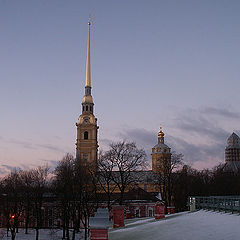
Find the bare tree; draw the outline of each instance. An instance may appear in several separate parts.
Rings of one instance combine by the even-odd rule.
[[[69,229],[71,211],[73,206],[73,201],[74,197],[73,194],[75,182],[74,175],[74,168],[75,160],[72,154],[67,153],[59,163],[55,170],[55,180],[54,182],[56,193],[61,203],[62,212],[63,228],[63,234],[62,239],[65,239],[70,240]]]
[[[135,181],[134,172],[143,170],[147,166],[146,155],[145,151],[142,149],[138,149],[134,142],[130,142],[130,143],[122,141],[123,142],[119,142],[110,144],[110,150],[104,154],[104,161],[106,161],[105,165],[110,167],[110,170],[115,170],[118,172],[112,172],[112,181],[116,184],[120,191],[120,195],[119,204],[123,203],[124,194],[127,187]]]
[[[33,197],[34,207],[34,215],[36,222],[35,228],[36,230],[36,240],[40,239],[39,238],[39,230],[42,226],[42,212],[43,200],[43,196],[49,184],[48,181],[49,167],[47,166],[43,166],[32,170],[33,183],[32,186]]]
[[[71,154],[66,154],[63,158],[59,163],[55,171],[55,180],[54,182],[56,193],[61,203],[62,212],[63,228],[63,239],[69,240],[70,238],[69,230],[70,222],[74,223],[73,224],[72,240],[74,240],[76,232],[80,230],[80,223],[84,224],[85,232],[85,240],[88,236],[88,219],[93,209],[97,203],[96,196],[96,190],[97,186],[96,179],[96,172],[92,171],[92,167],[89,163],[88,165],[82,164],[76,160],[74,158]]]
[[[85,240],[89,239],[88,238],[88,228],[89,218],[91,214],[93,214],[94,211],[98,204],[97,191],[97,185],[95,167],[90,164],[86,165],[79,162],[76,162],[75,167],[75,202],[78,203],[77,208],[78,215],[78,220],[83,224],[85,232],[84,237]]]
[[[31,210],[33,206],[33,201],[32,203],[33,198],[32,194],[33,180],[34,182],[33,175],[33,171],[31,170],[27,170],[20,172],[20,177],[22,185],[22,189],[21,191],[23,199],[24,211],[24,219],[23,219],[25,223],[25,234],[28,234],[28,229],[30,221],[31,214],[32,212]]]
[[[20,172],[16,170],[15,170],[12,172],[7,176],[3,179],[3,187],[4,191],[3,196],[6,200],[6,202],[4,202],[6,208],[4,209],[5,217],[7,221],[7,232],[9,228],[11,232],[11,236],[12,240],[14,240],[18,231],[19,223],[22,216],[23,210],[23,201],[21,189],[22,184],[21,181],[20,176]]]
[[[183,163],[183,154],[178,154],[175,152],[173,152],[171,156],[171,158],[168,162],[167,160],[162,162],[161,163],[158,168],[157,174],[157,178],[160,190],[162,196],[164,201],[166,202],[167,206],[169,206],[173,204],[172,198],[173,194],[172,195],[173,185],[173,172],[179,168]]]
[[[100,187],[100,192],[102,192],[106,194],[107,198],[107,203],[108,209],[110,209],[111,197],[117,187],[117,184],[112,180],[113,178],[113,176],[114,162],[109,160],[107,154],[103,154],[102,152],[99,153],[98,164],[97,181]]]

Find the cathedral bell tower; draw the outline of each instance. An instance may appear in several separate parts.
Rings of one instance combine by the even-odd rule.
[[[87,52],[86,71],[85,94],[82,101],[82,114],[80,115],[76,124],[77,128],[76,152],[76,158],[81,164],[88,165],[93,171],[97,171],[97,160],[98,142],[97,140],[98,136],[98,132],[97,119],[94,115],[94,107],[93,98],[91,94],[91,76],[90,53],[90,19],[89,17],[88,28],[88,41]]]
[[[153,147],[152,150],[152,171],[156,173],[163,173],[170,167],[171,163],[171,150],[164,142],[164,134],[162,130],[162,128],[160,128],[160,130],[158,134],[158,144]]]

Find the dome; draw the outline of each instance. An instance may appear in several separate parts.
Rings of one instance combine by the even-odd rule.
[[[82,103],[93,103],[93,99],[91,95],[85,95],[83,98]]]
[[[227,148],[240,148],[240,139],[238,135],[233,132],[229,138],[228,137],[227,144]]]
[[[161,129],[159,133],[158,132],[158,137],[160,137],[160,138],[164,137],[164,134]]]

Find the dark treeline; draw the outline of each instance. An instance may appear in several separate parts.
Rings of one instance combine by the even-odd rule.
[[[103,194],[106,205],[110,210],[113,200],[113,195],[118,192],[117,204],[124,204],[124,195],[130,186],[138,185],[139,179],[132,173],[144,170],[148,167],[146,159],[146,155],[143,149],[138,149],[134,143],[119,142],[110,145],[110,150],[99,154],[98,171],[93,170],[95,167],[88,163],[84,163],[80,164],[71,154],[66,154],[58,164],[54,171],[50,172],[46,166],[28,170],[15,170],[0,180],[0,223],[2,227],[6,227],[13,240],[18,232],[18,227],[25,228],[26,235],[30,228],[34,228],[36,233],[34,239],[39,240],[39,230],[46,227],[57,228],[62,229],[62,239],[74,240],[76,235],[83,227],[85,230],[85,240],[88,236],[88,220],[99,204],[99,196]],[[162,170],[155,174],[155,183],[159,186],[159,190],[167,206],[174,205],[177,211],[182,211],[187,209],[187,196],[234,195],[240,195],[240,172],[231,173],[223,171],[223,164],[211,170],[204,170],[200,171],[193,169],[189,166],[183,164],[183,156],[180,154],[173,153],[171,163],[166,164]],[[116,198],[113,203],[116,204]]]
[[[36,233],[34,239],[39,240],[39,230],[46,227],[58,228],[62,229],[63,234],[61,239],[74,240],[77,232],[84,228],[85,238],[88,239],[88,220],[98,206],[99,201],[98,196],[107,193],[111,196],[112,190],[118,189],[120,196],[118,200],[121,205],[125,191],[129,184],[135,183],[130,172],[141,170],[146,166],[146,155],[143,149],[138,149],[134,143],[119,142],[110,146],[110,150],[99,156],[99,171],[96,172],[96,167],[88,162],[79,163],[71,154],[66,154],[58,164],[55,170],[50,173],[48,167],[40,167],[33,169],[23,171],[19,170],[14,171],[0,180],[0,225],[7,228],[7,234],[11,233],[12,240],[14,240],[19,227],[24,228],[27,235],[29,228],[34,228]],[[117,170],[120,174],[114,176],[113,170]],[[107,206],[110,208],[111,197],[110,196]],[[46,224],[46,221],[51,222],[51,224]]]
[[[182,211],[187,209],[187,202],[188,196],[219,196],[236,195],[240,195],[240,171],[236,172],[228,172],[224,171],[224,164],[221,164],[216,167],[210,170],[209,169],[203,170],[195,170],[189,166],[185,165],[180,169],[173,174],[173,194],[175,206],[178,211]]]
[[[49,178],[48,180],[49,168],[47,167],[37,167],[39,168],[23,171],[19,171],[15,170],[5,177],[1,179],[0,184],[0,194],[1,206],[0,210],[1,216],[1,225],[6,225],[7,229],[7,235],[10,230],[11,234],[12,240],[14,240],[19,227],[24,218],[25,233],[27,234],[30,222],[35,222],[34,226],[36,231],[36,239],[40,238],[39,237],[39,230],[42,224],[42,212],[43,198],[44,194],[48,191],[49,185]]]
[[[93,176],[88,167],[80,166],[71,154],[67,154],[59,163],[54,172],[50,173],[48,167],[37,167],[39,168],[24,171],[16,170],[1,179],[0,184],[0,225],[7,228],[7,235],[11,234],[11,240],[15,239],[19,227],[24,228],[27,235],[30,227],[35,229],[35,239],[39,240],[40,229],[47,228],[61,228],[63,233],[62,239],[74,240],[76,232],[80,232],[80,226],[85,227],[85,239],[87,239],[88,229],[88,218],[92,213],[95,207],[96,191],[96,184]]]

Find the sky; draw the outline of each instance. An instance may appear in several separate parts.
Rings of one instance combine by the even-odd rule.
[[[236,0],[148,0],[95,1],[67,0],[0,0],[0,110],[0,175],[16,167],[26,169],[46,164],[53,166],[68,152],[75,155],[76,128],[75,124],[81,112],[81,103],[84,91],[88,22],[89,13],[92,19],[91,32],[91,55],[92,93],[95,105],[95,115],[98,119],[100,149],[106,150],[112,141],[134,141],[147,152],[149,161],[151,161],[151,149],[157,142],[157,134],[161,125],[165,134],[165,141],[173,151],[184,154],[184,162],[198,169],[211,168],[224,161],[224,151],[228,137],[233,131],[239,134],[240,102],[239,89],[240,63],[239,59],[240,53],[240,2]]]

